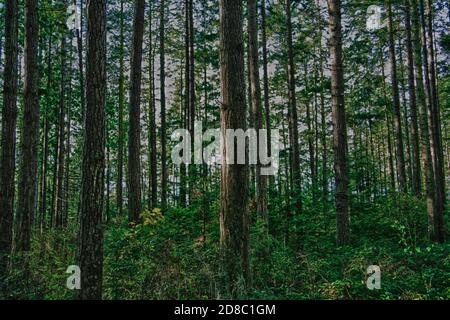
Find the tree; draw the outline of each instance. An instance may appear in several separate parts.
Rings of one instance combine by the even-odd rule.
[[[80,87],[81,112],[82,119],[84,119],[85,111],[85,85],[83,65],[83,36],[82,38],[83,30],[83,1],[80,1],[80,22],[79,29],[77,25],[75,32],[77,43],[78,63],[78,67]],[[76,6],[77,0],[73,0],[73,4]]]
[[[80,299],[100,299],[102,295],[103,241],[102,219],[105,184],[105,112],[106,80],[106,0],[88,1],[87,12],[88,28],[87,35],[86,102],[85,128],[83,150],[81,196],[81,212],[79,244],[79,265],[81,269],[81,289],[79,295]]]
[[[293,183],[292,194],[295,211],[296,213],[300,213],[302,209],[301,182],[300,163],[299,138],[298,127],[298,118],[296,96],[296,87],[295,70],[293,46],[292,33],[291,0],[287,0],[285,6],[286,11],[287,43],[287,55],[288,59],[287,70],[288,96],[288,107],[289,129],[289,139],[292,176],[292,185]],[[292,218],[292,211],[289,209],[286,224],[286,241],[288,244],[289,238],[289,231]]]
[[[157,142],[155,118],[156,108],[155,101],[155,97],[154,60],[154,56],[152,32],[152,17],[153,7],[150,2],[149,13],[149,29],[148,33],[149,37],[149,47],[150,45],[148,66],[149,74],[149,103],[148,122],[149,130],[148,128],[149,159],[150,163],[149,170],[150,174],[149,187],[150,192],[149,197],[149,207],[153,208],[157,207],[157,149],[156,144]]]
[[[120,53],[119,70],[119,84],[118,103],[119,107],[118,116],[119,116],[118,123],[118,140],[117,163],[117,192],[116,197],[117,214],[122,217],[123,209],[123,183],[124,161],[124,146],[125,142],[124,123],[125,87],[124,62],[124,57],[125,53],[124,46],[124,0],[121,0],[120,5],[121,10],[120,13],[120,42],[119,49]]]
[[[259,158],[261,142],[259,132],[263,128],[262,121],[262,114],[261,95],[259,69],[258,39],[257,12],[256,0],[247,0],[248,22],[249,50],[249,61],[250,83],[252,104],[253,124],[258,133],[257,140],[258,145],[257,150],[258,158]],[[256,168],[256,192],[257,214],[266,224],[268,223],[267,200],[267,178],[261,174],[261,163],[258,161]],[[267,140],[267,145],[270,144],[270,140]]]
[[[18,0],[6,0],[5,17],[5,60],[3,90],[2,131],[1,141],[0,178],[1,182],[0,187],[0,277],[5,275],[8,262],[8,256],[11,252],[12,242],[14,199],[15,157],[16,135],[15,137],[17,113],[17,83],[18,75],[17,71],[18,49]]]
[[[47,66],[46,103],[44,117],[44,129],[43,154],[41,176],[40,199],[40,204],[39,211],[40,209],[39,225],[42,232],[45,227],[45,219],[47,211],[47,186],[48,176],[47,178],[49,155],[49,135],[51,126],[49,117],[50,113],[51,103],[51,95],[50,93],[52,85],[52,69],[51,65],[52,57],[52,37],[50,32],[48,38],[47,61]]]
[[[267,146],[267,153],[270,157],[272,152],[271,147],[271,128],[270,107],[269,86],[268,63],[267,33],[266,12],[266,0],[262,0],[261,7],[261,38],[262,52],[263,74],[263,82],[264,104],[264,110],[265,128],[267,131],[267,141],[269,142]],[[273,178],[269,178],[269,182],[272,187]]]
[[[413,48],[411,27],[410,0],[405,0],[405,18],[406,38],[407,50],[408,72],[408,84],[409,100],[411,116],[411,123],[412,121],[411,129],[412,151],[412,183],[413,191],[416,195],[420,195],[421,191],[421,171],[420,160],[419,139],[419,135],[417,111],[417,105],[415,81],[415,72],[413,52]]]
[[[135,0],[134,22],[133,49],[131,60],[131,69],[130,80],[131,84],[130,91],[129,121],[128,142],[128,180],[129,188],[128,193],[129,221],[136,222],[140,221],[141,205],[141,177],[140,154],[140,110],[141,88],[141,79],[142,73],[141,69],[142,63],[142,51],[144,24],[145,0]]]
[[[237,164],[237,155],[235,154],[234,164],[227,163],[227,155],[232,151],[227,149],[226,129],[246,129],[246,108],[244,66],[244,51],[242,5],[240,1],[234,1],[220,0],[220,55],[221,67],[220,71],[221,79],[221,128],[222,134],[225,139],[222,151],[222,163],[220,202],[220,239],[222,260],[221,264],[222,272],[221,294],[225,297],[238,297],[238,283],[247,272],[248,264],[248,247],[243,246],[243,238],[246,231],[244,223],[247,213],[248,177],[248,165]]]
[[[54,210],[55,222],[55,226],[58,228],[62,227],[63,207],[66,200],[63,187],[64,183],[65,168],[66,142],[65,138],[66,134],[66,59],[67,55],[66,48],[66,39],[64,36],[61,40],[61,63],[60,86],[59,108],[58,127],[58,149],[57,153],[56,194]]]
[[[342,60],[341,10],[341,4],[340,0],[328,0],[330,39],[331,73],[332,109],[333,127],[333,140],[334,158],[335,180],[336,189],[335,194],[337,233],[337,245],[344,245],[348,243],[349,239],[349,218],[348,195],[347,148],[347,132],[344,93],[344,76]]]
[[[20,228],[16,243],[18,251],[30,251],[31,223],[31,219],[35,216],[37,188],[39,129],[39,90],[38,57],[39,25],[38,14],[38,0],[27,0],[25,3],[25,65],[24,108],[23,123],[21,143],[21,158],[17,215],[20,219],[18,223],[20,224]]]
[[[401,119],[400,104],[398,83],[397,76],[397,65],[396,60],[394,36],[393,23],[393,16],[392,12],[391,1],[389,1],[387,6],[388,16],[389,38],[389,49],[391,73],[392,91],[393,107],[394,119],[396,142],[397,169],[399,178],[399,182],[400,188],[402,192],[407,192],[406,174],[405,167],[404,152],[402,130]]]
[[[443,217],[445,206],[445,200],[446,196],[445,191],[445,181],[443,159],[442,139],[440,119],[440,108],[438,99],[436,73],[435,68],[434,35],[433,34],[433,17],[432,2],[427,0],[426,12],[427,18],[427,25],[423,24],[423,29],[427,31],[426,44],[428,56],[428,73],[430,92],[430,104],[431,108],[430,112],[431,136],[431,143],[435,182],[436,193],[435,198],[436,205],[434,219],[434,226],[432,236],[433,240],[440,243],[444,243],[445,237],[444,221]],[[420,1],[421,11],[423,11],[423,0]]]
[[[166,105],[165,82],[165,76],[166,78],[165,69],[165,0],[160,0],[160,27],[159,31],[160,45],[160,103],[161,107],[160,111],[161,125],[160,140],[161,138],[161,169],[162,173],[161,186],[161,207],[166,210],[167,204],[167,174],[166,151],[167,147],[166,142]]]
[[[425,186],[428,218],[429,222],[429,233],[432,238],[434,231],[434,218],[436,209],[435,196],[435,190],[434,173],[431,154],[429,128],[428,121],[428,107],[430,103],[429,91],[425,89],[424,82],[426,82],[423,69],[427,70],[426,66],[427,57],[424,48],[425,44],[424,33],[421,34],[421,30],[418,5],[417,0],[411,0],[412,15],[411,15],[414,56],[416,71],[416,90],[417,100],[419,104],[420,118],[421,151],[424,171],[425,175]]]

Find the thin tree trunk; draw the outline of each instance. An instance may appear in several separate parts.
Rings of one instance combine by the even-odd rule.
[[[189,75],[189,65],[188,60],[186,55],[185,58],[185,66],[186,76],[183,80],[183,67],[181,67],[180,72],[180,96],[182,97],[181,101],[180,112],[180,120],[182,124],[183,128],[186,128],[188,124],[188,104],[189,104],[187,95],[188,91],[187,89],[189,85],[188,83]],[[179,204],[182,208],[186,208],[186,186],[187,182],[186,171],[186,165],[183,161],[180,165],[180,176],[179,199],[180,203]],[[185,48],[188,52],[188,48],[187,44]],[[183,89],[185,90],[183,93]],[[185,81],[185,83],[182,82]]]
[[[336,211],[337,233],[337,245],[343,245],[349,242],[349,218],[348,195],[347,149],[347,133],[344,94],[344,74],[342,58],[341,12],[341,4],[340,0],[328,0],[330,40],[332,95],[333,122],[334,126],[333,139],[336,194],[335,193]]]
[[[184,128],[188,129],[193,138],[193,132],[191,131],[190,116],[190,78],[191,74],[190,69],[191,66],[190,61],[190,17],[189,0],[184,0],[185,20],[185,40],[184,73],[185,75],[183,84],[183,69],[181,69],[180,76],[181,80],[180,87],[180,95],[182,98],[181,120]],[[180,207],[186,207],[186,187],[187,181],[186,176],[187,172],[185,163],[181,163],[180,168]]]
[[[70,185],[70,174],[71,152],[71,147],[70,143],[71,139],[71,124],[72,126],[71,117],[71,104],[72,94],[73,60],[72,61],[73,56],[71,50],[69,53],[69,65],[68,88],[68,96],[67,100],[69,104],[67,110],[66,146],[65,151],[66,153],[64,167],[65,165],[64,174],[64,186],[63,190],[64,194],[63,211],[62,225],[65,229],[68,223],[69,211]],[[73,40],[71,37],[71,42]]]
[[[142,65],[142,51],[144,24],[145,0],[135,0],[134,21],[133,50],[131,61],[131,70],[130,79],[131,83],[130,92],[129,119],[128,144],[128,182],[129,186],[128,195],[129,222],[139,222],[141,210],[141,178],[140,155],[140,109]]]
[[[422,40],[420,35],[421,28],[419,19],[418,0],[411,0],[412,16],[411,14],[413,44],[415,65],[416,69],[416,92],[420,113],[420,133],[422,149],[422,158],[425,177],[425,185],[427,204],[427,208],[430,236],[432,236],[434,228],[435,203],[434,172],[432,162],[428,121],[428,111],[429,99],[428,92],[424,86],[424,75],[422,66],[426,66],[426,55],[423,47],[425,34],[422,34]]]
[[[410,130],[408,124],[410,123],[408,115],[408,111],[407,107],[406,98],[405,79],[404,74],[405,74],[404,69],[403,50],[400,38],[400,36],[397,40],[398,43],[400,72],[400,76],[399,83],[400,81],[401,103],[403,111],[403,117],[405,125],[404,128],[405,148],[406,146],[405,155],[405,169],[407,178],[408,186],[412,191],[412,162],[411,149]]]
[[[400,104],[398,83],[397,74],[397,63],[396,58],[394,36],[393,23],[393,19],[391,3],[392,0],[389,0],[387,8],[388,14],[389,40],[389,45],[390,63],[391,71],[392,93],[395,131],[396,141],[397,172],[399,177],[399,185],[402,192],[406,193],[407,191],[406,177],[403,142],[401,119]]]
[[[124,57],[125,53],[124,44],[124,0],[121,0],[120,4],[121,8],[120,23],[120,36],[119,56],[120,54],[119,63],[119,87],[118,100],[119,108],[118,117],[119,115],[118,124],[118,142],[117,165],[117,184],[116,197],[117,214],[122,217],[123,213],[123,183],[124,161],[124,144],[125,136],[124,130],[125,86],[124,63]]]
[[[105,215],[104,219],[105,223],[109,223],[111,221],[110,202],[110,190],[111,176],[110,155],[110,149],[108,143],[108,134],[105,135],[107,135],[106,148],[106,198]]]
[[[247,0],[248,22],[249,48],[250,83],[253,112],[252,112],[254,119],[253,123],[257,133],[257,144],[258,142],[257,152],[258,160],[260,155],[260,148],[262,144],[260,137],[259,132],[263,127],[262,120],[262,112],[261,95],[259,69],[258,38],[257,13],[257,7],[256,0]],[[267,191],[267,178],[261,174],[261,163],[258,161],[256,168],[256,193],[257,215],[268,225]],[[270,140],[267,140],[267,144],[270,144]]]
[[[445,230],[443,217],[446,197],[445,190],[445,182],[441,133],[439,102],[438,99],[436,73],[435,67],[434,38],[433,31],[432,2],[427,0],[426,12],[427,20],[427,27],[424,22],[423,28],[427,30],[427,37],[428,69],[428,73],[430,88],[430,103],[431,109],[430,113],[431,144],[436,193],[435,197],[436,205],[434,219],[434,229],[432,235],[433,240],[440,243],[444,243],[445,239]],[[423,0],[421,0],[420,6],[423,12]]]
[[[151,158],[150,156],[151,164],[150,168],[151,170],[151,188],[152,196],[151,194],[152,204],[155,209],[158,205],[157,188],[158,188],[157,181],[157,144],[156,121],[155,119],[156,115],[156,106],[155,83],[154,73],[155,63],[154,59],[156,50],[154,52],[151,59],[151,67],[152,65],[151,74],[151,86],[152,90],[151,109],[150,125],[151,151]]]
[[[161,143],[161,173],[162,177],[161,182],[161,206],[164,211],[167,206],[167,174],[166,151],[166,105],[165,82],[165,33],[165,0],[161,0],[160,5],[160,73],[160,101],[161,107],[160,111],[161,127],[160,139]]]
[[[291,11],[291,0],[286,0],[286,11],[287,39],[288,74],[288,77],[289,113],[289,118],[290,134],[289,141],[291,149],[291,161],[293,184],[292,195],[294,203],[294,209],[297,214],[301,212],[302,208],[300,161],[298,122],[296,96],[295,71],[292,32]],[[286,243],[289,243],[289,231],[292,218],[293,212],[289,209],[286,224],[286,230],[285,235]]]
[[[52,58],[52,35],[50,32],[48,42],[47,72],[46,101],[44,131],[43,159],[42,162],[42,180],[40,196],[40,225],[41,233],[46,227],[47,201],[48,166],[49,150],[49,134],[51,125],[48,117],[50,112],[51,104],[52,73],[52,68],[51,64]]]
[[[411,27],[410,0],[405,0],[405,17],[406,39],[407,49],[408,71],[408,81],[409,99],[411,118],[411,126],[412,162],[412,190],[415,195],[420,195],[422,182],[421,175],[419,140],[419,135],[417,111],[416,87],[415,84],[415,73]]]
[[[188,28],[189,32],[188,31],[189,38],[188,42],[189,46],[189,121],[189,125],[191,136],[192,138],[194,136],[195,124],[196,109],[195,105],[196,101],[195,84],[195,59],[194,38],[195,34],[194,21],[194,7],[193,0],[188,0],[188,20],[189,24]],[[196,173],[196,168],[194,163],[189,166],[189,203],[192,203],[193,192],[195,191]],[[191,139],[191,150],[194,150],[194,139]]]
[[[328,135],[328,128],[326,116],[325,105],[325,97],[324,90],[325,92],[324,83],[324,61],[322,45],[322,34],[321,32],[320,45],[320,85],[321,89],[320,94],[320,102],[321,124],[321,133],[322,155],[322,200],[327,202],[328,198],[328,147],[327,143]]]
[[[391,123],[390,113],[386,104],[385,111],[385,119],[387,130],[387,149],[388,153],[389,175],[391,192],[395,192],[395,175],[393,155],[392,148]],[[383,93],[386,103],[388,98],[387,96],[386,79],[384,65],[385,64],[384,57],[383,49],[380,47],[380,66],[382,75]]]
[[[148,111],[147,115],[148,119],[148,158],[149,164],[148,168],[149,172],[149,179],[148,208],[153,210],[157,205],[157,190],[156,153],[155,109],[154,100],[155,102],[154,79],[154,60],[153,47],[152,32],[153,34],[152,25],[152,18],[153,10],[152,3],[149,3],[149,13],[148,11],[149,28],[148,32],[149,36],[149,44],[148,67],[149,78],[148,99]]]
[[[53,163],[52,174],[53,172],[52,181],[52,195],[50,213],[50,223],[49,221],[50,228],[54,228],[55,226],[56,217],[55,217],[57,198],[57,180],[58,174],[57,176],[58,168],[58,161],[59,139],[59,132],[57,123],[55,123],[55,143],[53,151]],[[58,112],[58,107],[55,108],[56,115]]]
[[[83,0],[80,0],[80,28],[77,27],[75,32],[76,34],[77,45],[78,61],[79,82],[80,86],[81,113],[82,121],[84,121],[85,111],[85,98],[86,100],[85,91],[85,84],[83,66],[83,40],[82,36],[83,28]],[[73,3],[76,7],[77,0],[73,0]]]
[[[268,59],[267,36],[266,13],[266,0],[262,0],[261,7],[261,31],[262,38],[261,38],[263,65],[263,82],[264,104],[265,128],[267,131],[267,154],[270,158],[272,152],[271,147],[271,130],[270,107],[269,85],[268,66]],[[272,188],[274,181],[274,177],[270,175],[269,180],[270,189]]]
[[[316,192],[315,193],[317,183],[316,182],[316,178],[315,171],[316,173],[315,164],[315,153],[316,151],[314,143],[313,128],[312,119],[311,100],[308,95],[306,102],[305,101],[306,107],[306,116],[307,136],[309,155],[309,166],[311,178],[311,188],[313,197],[313,201],[315,200]],[[307,94],[309,90],[308,77],[308,71],[307,64],[308,62],[305,58],[304,63],[304,74],[305,90]]]
[[[65,121],[66,113],[66,90],[65,86],[66,76],[66,39],[64,36],[61,41],[61,66],[60,89],[59,111],[58,126],[58,147],[57,182],[56,196],[55,219],[56,228],[62,227],[62,221],[64,204],[65,200],[64,187],[65,154],[65,133],[66,125]]]

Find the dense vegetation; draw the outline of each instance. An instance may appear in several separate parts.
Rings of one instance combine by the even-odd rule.
[[[450,299],[450,238],[447,197],[449,166],[450,38],[449,31],[450,7],[447,1],[415,0],[390,1],[254,0],[241,1],[183,0],[2,0],[0,8],[0,84],[3,89],[1,118],[0,199],[0,299]],[[275,176],[261,176],[262,165],[174,164],[171,154],[178,142],[171,139],[172,132],[183,127],[193,134],[196,120],[205,128],[250,128],[280,130],[279,168]],[[81,290],[68,290],[66,269],[74,264],[81,267]],[[381,268],[381,290],[367,289],[367,268],[373,264]],[[381,7],[380,23],[370,28],[368,17],[375,17]]]

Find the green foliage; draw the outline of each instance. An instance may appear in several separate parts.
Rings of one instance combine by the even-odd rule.
[[[251,231],[251,286],[241,298],[263,299],[450,299],[449,283],[450,273],[450,244],[430,244],[427,238],[427,220],[424,201],[408,196],[392,196],[371,204],[354,203],[352,207],[352,244],[338,249],[335,245],[335,219],[333,209],[309,205],[302,214],[294,217],[293,225],[302,226],[290,229],[294,235],[288,247],[284,242],[284,229],[276,226],[282,225],[284,204],[274,201],[271,211],[269,233],[260,219],[254,219]],[[219,240],[217,219],[208,218],[209,231],[203,235],[203,224],[199,222],[197,210],[202,207],[193,206],[188,209],[172,208],[163,217],[158,209],[141,213],[143,223],[131,227],[125,219],[117,218],[105,228],[103,298],[108,299],[215,299],[219,270]],[[66,288],[67,266],[75,264],[76,242],[76,230],[67,230],[63,232],[47,232],[34,238],[28,269],[15,268],[7,282],[14,285],[13,296],[17,298],[42,299],[73,299],[77,293]],[[378,265],[381,269],[381,290],[370,291],[366,286],[367,275],[366,270],[369,265]],[[30,270],[29,283],[23,283],[23,271],[18,270]],[[209,205],[216,210],[216,202]]]

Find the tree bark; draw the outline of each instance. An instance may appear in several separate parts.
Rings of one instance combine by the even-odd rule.
[[[1,176],[0,193],[0,277],[5,276],[12,247],[13,225],[15,166],[16,130],[17,108],[17,83],[18,77],[17,72],[18,50],[18,0],[7,0],[5,4],[5,65],[4,70],[2,124],[0,172]]]
[[[349,217],[348,194],[347,149],[347,133],[344,94],[344,74],[342,56],[341,14],[341,4],[340,0],[328,0],[330,39],[332,98],[333,136],[334,162],[336,191],[335,195],[336,211],[337,235],[337,245],[344,245],[348,243],[349,239]]]
[[[412,37],[411,26],[410,0],[405,0],[405,18],[406,38],[407,50],[408,72],[408,83],[409,101],[411,117],[412,166],[412,191],[417,196],[421,194],[421,187],[422,183],[421,174],[419,140],[418,118],[417,113],[417,101],[416,97],[415,74]]]
[[[267,153],[270,158],[272,152],[271,147],[271,128],[270,105],[269,87],[268,64],[268,59],[267,36],[266,11],[266,0],[262,0],[261,7],[261,36],[263,71],[263,82],[264,104],[265,128],[267,131],[267,139],[268,143],[267,148]],[[274,176],[268,177],[270,189],[273,185],[274,181]]]
[[[161,182],[161,206],[164,211],[167,206],[167,180],[166,145],[166,105],[165,82],[165,76],[166,78],[165,69],[165,0],[161,0],[160,5],[160,26],[159,30],[160,34],[160,102],[161,106],[160,110],[161,126],[160,138],[161,144],[161,173],[162,177]]]
[[[38,0],[25,0],[25,73],[24,96],[24,108],[22,133],[21,142],[21,160],[18,199],[17,215],[21,219],[17,222],[20,224],[19,231],[17,235],[16,246],[17,251],[30,251],[31,225],[31,220],[35,213],[36,206],[38,161],[39,129],[39,94],[38,53],[39,31],[38,6]]]
[[[154,209],[157,205],[157,178],[156,161],[157,163],[156,154],[156,138],[155,115],[155,99],[154,76],[154,61],[152,33],[153,33],[152,24],[153,5],[149,2],[149,10],[148,14],[149,24],[149,28],[148,32],[149,36],[149,49],[148,62],[149,82],[148,95],[149,99],[148,104],[148,140],[149,182],[148,180],[149,185],[148,204],[149,209]]]
[[[426,66],[427,57],[424,48],[424,34],[420,34],[421,29],[419,17],[418,2],[417,0],[411,0],[412,16],[411,14],[413,44],[415,65],[416,69],[416,94],[420,112],[420,134],[422,150],[422,158],[425,177],[425,185],[427,205],[427,210],[429,226],[429,233],[432,237],[434,229],[435,203],[434,172],[432,162],[430,143],[430,138],[428,120],[428,115],[429,97],[428,92],[425,88],[424,83],[424,77],[423,66]]]
[[[221,130],[225,139],[222,151],[222,161],[220,209],[220,239],[222,259],[221,284],[220,293],[222,297],[233,298],[239,297],[238,283],[243,276],[248,273],[248,247],[243,245],[246,234],[245,222],[247,218],[248,174],[248,165],[236,164],[237,158],[235,154],[235,164],[226,164],[227,154],[231,150],[227,150],[226,129],[246,129],[246,106],[244,70],[244,51],[242,5],[240,1],[234,1],[220,0],[220,40],[221,108]]]
[[[125,85],[124,62],[125,49],[124,48],[124,0],[121,0],[120,5],[121,10],[120,21],[120,36],[119,56],[120,54],[119,63],[119,84],[118,103],[119,107],[118,116],[119,116],[118,123],[118,140],[117,163],[117,184],[116,197],[117,214],[122,217],[123,213],[123,183],[124,161],[124,146],[125,142],[124,131],[124,119],[125,97]]]
[[[144,24],[145,0],[135,0],[134,21],[133,50],[131,61],[131,67],[130,80],[131,84],[130,91],[129,120],[128,143],[128,183],[129,187],[128,194],[128,199],[129,221],[137,223],[140,219],[141,207],[141,183],[140,154],[140,109],[142,65],[142,51]]]
[[[85,124],[85,129],[83,149],[81,196],[81,217],[79,255],[79,265],[81,269],[81,289],[78,296],[82,299],[102,299],[103,239],[102,220],[105,184],[104,170],[105,166],[105,108],[106,86],[106,0],[89,0],[87,6],[88,29],[87,34],[87,48],[86,89],[87,97]]]
[[[443,215],[444,214],[446,194],[445,193],[445,182],[443,158],[442,141],[441,137],[440,110],[437,89],[437,83],[435,65],[434,40],[433,29],[433,10],[431,1],[427,0],[426,11],[427,21],[423,23],[423,28],[427,30],[426,44],[428,57],[428,74],[430,90],[430,107],[431,105],[430,116],[431,142],[433,166],[434,172],[436,193],[435,198],[436,203],[434,219],[434,228],[431,236],[433,240],[440,243],[444,243],[445,239],[445,231]],[[420,5],[423,12],[423,0],[421,0]]]
[[[293,46],[292,34],[291,9],[291,0],[287,0],[285,8],[286,12],[287,38],[288,76],[289,123],[290,131],[289,142],[291,150],[291,161],[293,185],[292,194],[294,202],[295,213],[300,213],[302,209],[301,181],[299,145],[298,122],[298,118],[296,97],[295,70]],[[285,238],[287,244],[289,241],[289,230],[293,214],[290,209],[287,216]]]
[[[389,40],[389,45],[390,63],[391,71],[392,93],[395,131],[396,141],[397,170],[398,172],[400,190],[405,193],[407,192],[406,174],[405,166],[404,151],[402,131],[399,91],[397,75],[397,63],[396,58],[394,37],[392,9],[391,4],[391,0],[389,0],[387,8],[388,14]]]
[[[83,30],[83,1],[80,1],[80,28],[76,28],[76,35],[77,45],[78,63],[78,67],[80,87],[81,112],[81,118],[84,122],[85,110],[85,98],[86,100],[85,91],[85,85],[83,65],[83,36],[82,38]],[[77,0],[73,0],[73,4],[76,5]]]
[[[248,22],[249,50],[249,65],[251,94],[254,120],[253,123],[258,135],[257,140],[258,145],[257,150],[258,159],[259,158],[261,142],[259,132],[263,128],[262,119],[261,91],[260,87],[258,43],[257,8],[256,0],[247,0]],[[256,194],[257,214],[267,226],[268,222],[267,193],[267,180],[266,176],[261,175],[261,164],[258,160],[256,167]],[[267,140],[267,145],[270,145],[270,140]]]
[[[65,120],[66,114],[66,87],[66,73],[66,39],[64,36],[61,41],[61,66],[60,89],[58,128],[58,143],[57,178],[56,199],[55,214],[55,226],[58,228],[62,227],[62,223],[64,203],[65,202],[64,185],[65,157],[65,134],[66,124]]]

